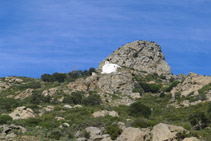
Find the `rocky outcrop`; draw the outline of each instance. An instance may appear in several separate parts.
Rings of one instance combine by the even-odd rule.
[[[97,85],[103,92],[112,94],[116,93],[120,93],[129,95],[131,94],[134,87],[134,82],[132,74],[128,72],[117,72],[119,73],[114,73],[103,75],[100,77],[98,82]]]
[[[100,73],[102,70],[102,68],[105,63],[105,61],[109,61],[111,63],[116,64],[122,67],[124,66],[125,67],[139,71],[143,71],[149,73],[156,73],[159,75],[164,74],[170,74],[171,72],[171,70],[168,64],[166,63],[165,58],[161,50],[161,48],[156,42],[140,41],[134,41],[136,42],[129,43],[121,47],[115,51],[113,53],[100,63],[98,70]]]
[[[0,131],[2,131],[0,134],[0,141],[1,139],[4,140],[10,140],[12,138],[16,138],[17,136],[17,131],[21,133],[25,133],[27,131],[24,127],[20,126],[17,126],[13,124],[9,125],[4,125],[0,126]]]
[[[127,128],[125,128],[121,134],[117,139],[116,141],[147,141],[145,140],[149,139],[150,130],[149,132],[149,130],[143,131],[142,132],[139,128],[135,128],[129,127]]]
[[[183,127],[171,125],[166,124],[162,123],[157,124],[159,125],[154,126],[152,132],[152,137],[153,135],[152,141],[171,141],[176,139],[176,135],[178,132],[182,132],[186,130]]]
[[[21,99],[22,100],[28,97],[32,96],[33,90],[34,89],[29,89],[31,88],[27,89],[20,93],[13,98],[17,99]]]
[[[18,107],[11,113],[8,115],[10,116],[14,119],[12,120],[21,119],[25,119],[33,117],[35,117],[35,113],[31,110],[33,109],[27,108],[24,106],[21,107]]]
[[[75,81],[68,84],[68,88],[72,89],[74,91],[92,91],[96,88],[100,88],[104,93],[111,93],[109,94],[120,93],[127,94],[127,95],[131,94],[134,87],[134,80],[132,74],[128,72],[124,71],[122,72],[107,74],[97,75],[91,76],[85,79],[80,79]]]
[[[186,96],[192,92],[195,92],[202,88],[204,86],[210,83],[211,83],[211,76],[204,76],[196,74],[191,72],[186,78],[183,83],[178,84],[177,86],[173,88],[171,92],[173,96],[177,93],[181,93],[182,96]]]
[[[108,115],[114,117],[119,117],[118,113],[114,111],[101,110],[101,111],[94,112],[93,114],[92,114],[94,118],[103,117]]]

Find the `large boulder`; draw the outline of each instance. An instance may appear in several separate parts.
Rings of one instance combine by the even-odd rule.
[[[153,127],[152,133],[153,139],[152,137],[152,141],[170,141],[175,140],[176,136],[176,135],[178,132],[182,132],[186,130],[183,127],[171,125],[166,124],[162,123],[161,123],[157,124],[157,125]]]
[[[142,132],[139,128],[135,128],[129,127],[127,128],[125,128],[121,134],[117,139],[116,141],[145,141],[145,139],[147,139],[150,133],[150,132],[149,130],[143,131]]]
[[[165,58],[161,50],[161,48],[156,42],[140,41],[134,41],[136,42],[129,43],[121,47],[115,51],[109,56],[104,60],[101,62],[98,68],[98,71],[102,72],[102,68],[107,60],[108,61],[111,63],[116,64],[122,67],[122,66],[139,71],[144,71],[148,73],[156,73],[159,75],[164,74],[170,74],[171,72],[171,70],[168,64],[166,63]]]
[[[21,119],[25,119],[35,117],[35,114],[32,109],[28,108],[27,108],[24,106],[20,107],[18,107],[11,113],[8,115],[10,116],[14,119],[12,120]]]

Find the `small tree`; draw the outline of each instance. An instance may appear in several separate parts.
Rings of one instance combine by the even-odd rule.
[[[130,116],[138,117],[142,116],[148,118],[151,113],[151,112],[150,108],[144,105],[140,102],[136,102],[132,104],[131,104],[128,110]]]

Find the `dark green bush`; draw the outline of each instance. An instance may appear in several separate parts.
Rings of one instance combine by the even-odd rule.
[[[0,111],[3,110],[1,111],[6,112],[10,111],[19,106],[22,106],[22,101],[10,98],[0,98]]]
[[[62,73],[54,73],[53,76],[54,80],[55,80],[59,82],[64,82],[65,78],[67,77],[66,74]]]
[[[194,126],[194,129],[198,130],[202,130],[203,128],[207,127],[208,120],[205,114],[204,113],[199,111],[200,112],[193,113],[195,114],[190,115],[189,119],[192,126]]]
[[[25,125],[26,126],[33,127],[38,126],[41,121],[41,119],[37,118],[30,118],[25,120],[24,119]]]
[[[69,104],[81,104],[82,102],[84,92],[80,91],[76,92],[73,92],[70,97],[69,95],[68,95],[64,97],[64,98],[63,102]]]
[[[175,87],[181,82],[179,81],[173,81],[166,90],[166,92],[170,92],[173,88],[174,87]]]
[[[91,106],[100,105],[101,103],[101,99],[99,95],[95,94],[94,94],[92,95],[91,95],[83,99],[83,104],[87,106]]]
[[[50,138],[58,140],[63,136],[63,131],[61,129],[57,128],[58,129],[53,129],[52,131],[48,133],[48,138]]]
[[[114,140],[122,133],[122,129],[120,129],[118,125],[114,124],[115,125],[108,126],[106,129],[106,133],[110,135],[112,140]]]
[[[142,88],[143,88],[145,92],[158,93],[159,91],[162,86],[161,84],[148,84],[143,82],[141,83],[140,84]]]
[[[12,121],[13,119],[8,115],[0,115],[0,124],[6,124]]]
[[[140,102],[136,102],[132,104],[131,104],[128,110],[130,116],[137,117],[144,117],[148,118],[151,113],[151,112],[150,108],[144,105]]]
[[[90,68],[89,71],[89,75],[92,75],[92,72],[95,72],[95,68]]]
[[[45,82],[54,82],[55,80],[53,76],[49,74],[44,74],[41,76],[41,80]]]
[[[139,83],[135,83],[134,86],[133,92],[138,92],[141,96],[144,92],[144,90]]]
[[[49,103],[50,103],[51,98],[49,97],[51,96],[46,96],[42,95],[39,91],[33,91],[32,95],[33,96],[29,97],[29,102],[32,104]]]

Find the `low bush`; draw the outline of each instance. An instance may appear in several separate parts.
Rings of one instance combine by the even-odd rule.
[[[132,124],[133,127],[142,128],[146,128],[150,126],[151,124],[145,120],[143,119],[136,119]]]
[[[163,86],[160,84],[149,84],[142,82],[140,84],[142,88],[143,88],[145,92],[157,93],[161,90],[159,89]]]
[[[54,82],[55,80],[53,76],[49,74],[44,74],[41,76],[41,80],[45,82]]]
[[[69,104],[81,104],[82,102],[84,92],[80,91],[76,92],[74,92],[70,95],[72,96],[67,95],[65,96],[63,102]]]
[[[12,117],[11,117],[8,115],[0,115],[0,124],[6,124],[12,121],[13,120]]]
[[[87,106],[91,106],[100,105],[101,103],[101,99],[99,95],[95,94],[94,94],[92,95],[91,95],[83,99],[83,104]]]
[[[132,104],[131,104],[128,110],[130,116],[137,117],[143,117],[148,118],[149,117],[151,113],[151,109],[148,107],[144,105],[140,102],[136,102]]]
[[[192,126],[194,126],[194,129],[198,130],[202,130],[203,128],[207,127],[208,121],[207,117],[206,116],[203,112],[195,112],[194,114],[190,115],[189,119]]]
[[[114,124],[115,125],[108,126],[106,129],[106,133],[110,135],[112,140],[114,140],[122,133],[122,129],[120,129],[118,125]]]
[[[181,82],[179,81],[173,81],[168,87],[167,89],[166,87],[166,92],[169,92]]]

